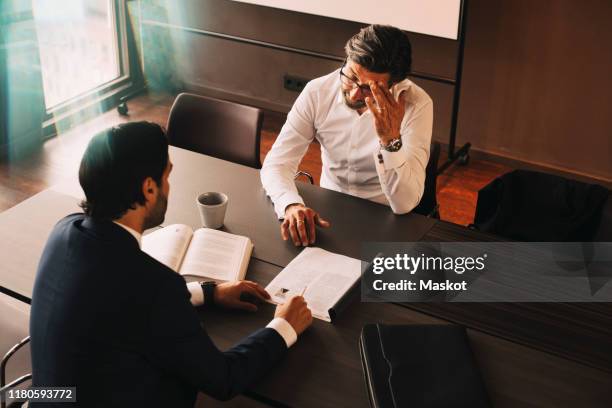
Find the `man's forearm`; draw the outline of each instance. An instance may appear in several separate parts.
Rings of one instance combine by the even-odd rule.
[[[261,181],[266,193],[271,199],[274,204],[275,211],[279,219],[283,219],[286,207],[292,204],[305,204],[302,198],[299,194],[293,178],[295,174],[289,169],[283,169],[282,166],[269,165],[261,169]]]

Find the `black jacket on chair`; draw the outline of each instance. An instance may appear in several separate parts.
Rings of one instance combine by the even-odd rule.
[[[515,170],[496,179],[479,191],[474,224],[479,230],[519,241],[567,242],[578,241],[591,241],[598,236],[597,232],[602,222],[602,211],[609,195],[609,190],[597,184],[589,184],[549,174],[524,170]]]
[[[51,233],[40,261],[32,299],[30,327],[34,386],[76,386],[77,406],[192,407],[198,390],[220,399],[227,399],[241,392],[285,354],[287,347],[281,336],[271,328],[260,329],[226,352],[219,351],[201,326],[182,277],[141,251],[136,240],[130,233],[110,221],[98,221],[81,214],[73,214],[61,220]]]

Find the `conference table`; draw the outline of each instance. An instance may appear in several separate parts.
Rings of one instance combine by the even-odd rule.
[[[448,324],[458,322],[468,327],[468,337],[494,406],[566,406],[571,402],[579,406],[608,406],[602,396],[607,393],[612,376],[612,362],[606,359],[611,351],[610,317],[604,306],[587,307],[579,313],[572,307],[561,311],[575,310],[567,319],[574,322],[577,315],[591,326],[592,332],[579,338],[584,346],[576,348],[576,341],[568,345],[563,338],[569,332],[574,340],[581,328],[564,324],[554,326],[544,336],[535,323],[550,324],[550,316],[536,307],[528,318],[526,327],[520,326],[525,319],[519,312],[526,306],[495,304],[459,305],[419,303],[403,304],[364,302],[355,299],[333,324],[316,320],[289,351],[286,357],[237,401],[235,406],[369,407],[358,347],[361,328],[368,323],[407,324]],[[229,202],[223,231],[248,236],[255,245],[246,277],[265,286],[303,249],[280,239],[279,223],[271,203],[262,188],[257,170],[171,146],[170,157],[174,165],[170,178],[170,193],[164,225],[179,223],[201,227],[195,198],[204,191],[222,191],[228,195]],[[332,223],[330,229],[318,229],[316,246],[359,259],[363,241],[495,241],[499,238],[417,214],[395,215],[386,206],[298,181],[298,190],[308,204]],[[48,234],[57,220],[70,213],[79,211],[78,203],[82,195],[75,176],[74,183],[54,186],[0,214],[0,239],[3,264],[0,273],[0,290],[26,302],[30,302],[37,263]],[[198,309],[204,326],[219,348],[228,348],[253,331],[265,325],[273,317],[274,307],[264,303],[256,313],[204,308]],[[207,406],[215,403],[205,398]],[[555,318],[565,322],[559,313]],[[519,336],[512,332],[518,328]]]

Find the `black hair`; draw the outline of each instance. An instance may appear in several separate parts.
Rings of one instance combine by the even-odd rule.
[[[401,30],[395,27],[384,25],[371,25],[361,29],[357,34],[347,41],[345,48],[347,59],[353,61],[369,71],[376,73],[390,73],[390,83],[395,83],[401,81],[407,77],[411,70],[412,60],[411,45],[407,35]]]
[[[137,204],[145,205],[145,198],[142,191],[142,184],[147,177],[151,177],[161,187],[162,176],[168,163],[168,142],[164,129],[157,124],[149,122],[133,122],[119,125],[103,131],[94,136],[89,143],[80,164],[79,181],[85,193],[86,199],[80,204],[86,215],[99,219],[118,219],[130,209],[135,209]]]

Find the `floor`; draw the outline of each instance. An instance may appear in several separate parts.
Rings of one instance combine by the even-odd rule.
[[[78,170],[80,158],[90,138],[98,132],[110,126],[127,121],[147,120],[165,125],[173,98],[167,95],[141,95],[129,101],[129,116],[120,116],[114,109],[66,131],[47,141],[41,149],[27,157],[16,162],[0,162],[0,211],[7,209],[54,184],[69,180]],[[437,195],[442,219],[461,225],[471,224],[474,217],[478,191],[492,180],[510,170],[507,166],[487,161],[472,159],[467,166],[453,165],[438,177]],[[285,120],[285,114],[273,112],[265,112],[261,145],[262,161],[274,142]],[[312,143],[299,168],[311,173],[317,184],[320,178],[321,168],[320,149],[318,143]]]

